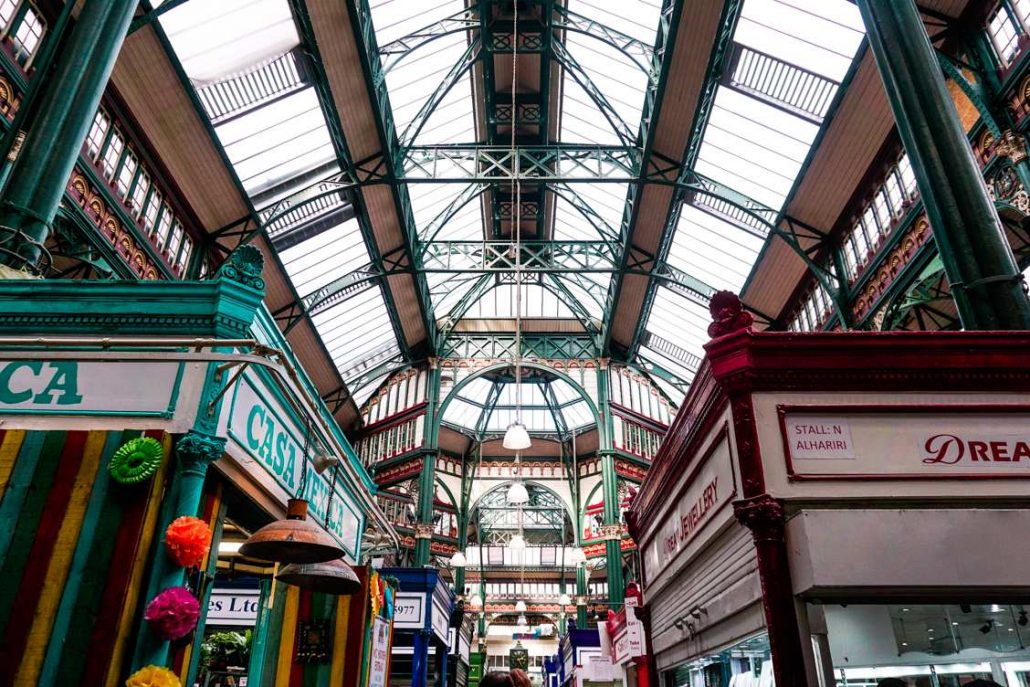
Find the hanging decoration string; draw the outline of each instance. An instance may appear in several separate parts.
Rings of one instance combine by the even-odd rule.
[[[512,175],[514,188],[515,289],[516,322],[515,343],[516,422],[522,424],[521,330],[522,280],[521,238],[521,187],[519,157],[516,145],[517,111],[517,75],[519,34],[518,29],[518,10],[519,0],[514,0],[513,5],[513,12],[511,108],[511,119],[510,130]],[[518,503],[517,508],[518,535],[524,539],[522,503]],[[520,452],[515,455],[516,471],[516,478],[521,481],[521,467]],[[523,549],[522,562],[524,567],[525,553]]]

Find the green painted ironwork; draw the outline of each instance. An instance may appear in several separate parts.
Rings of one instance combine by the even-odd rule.
[[[107,3],[93,3],[82,10],[39,97],[37,116],[28,128],[22,150],[14,164],[0,200],[0,231],[3,241],[0,245],[0,262],[12,268],[38,272],[46,251],[44,247],[60,202],[97,108],[139,0],[112,0]]]
[[[910,158],[923,201],[963,325],[969,329],[1030,329],[1030,300],[1024,290],[1020,274],[942,78],[941,71],[914,1],[888,2],[884,0],[859,0],[858,4],[866,25],[868,38],[888,94],[900,134]]]

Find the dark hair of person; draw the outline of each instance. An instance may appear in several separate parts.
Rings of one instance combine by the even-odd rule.
[[[515,687],[511,676],[508,672],[496,671],[492,671],[483,676],[479,683],[480,687]]]

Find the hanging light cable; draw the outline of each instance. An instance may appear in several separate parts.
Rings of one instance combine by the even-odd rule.
[[[532,445],[526,426],[522,421],[521,364],[522,360],[521,343],[522,262],[521,257],[521,191],[519,158],[516,147],[517,103],[516,105],[518,45],[518,2],[515,1],[513,19],[513,58],[512,63],[510,160],[514,194],[514,216],[515,284],[515,311],[516,321],[514,351],[516,395],[516,409],[515,421],[507,427],[502,443],[505,449],[518,451],[527,449]]]

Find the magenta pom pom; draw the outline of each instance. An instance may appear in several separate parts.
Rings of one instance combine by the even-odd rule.
[[[161,638],[165,640],[175,640],[184,637],[194,629],[198,621],[200,613],[200,606],[198,601],[189,590],[183,587],[171,587],[160,592],[146,607],[144,617],[154,632]]]

